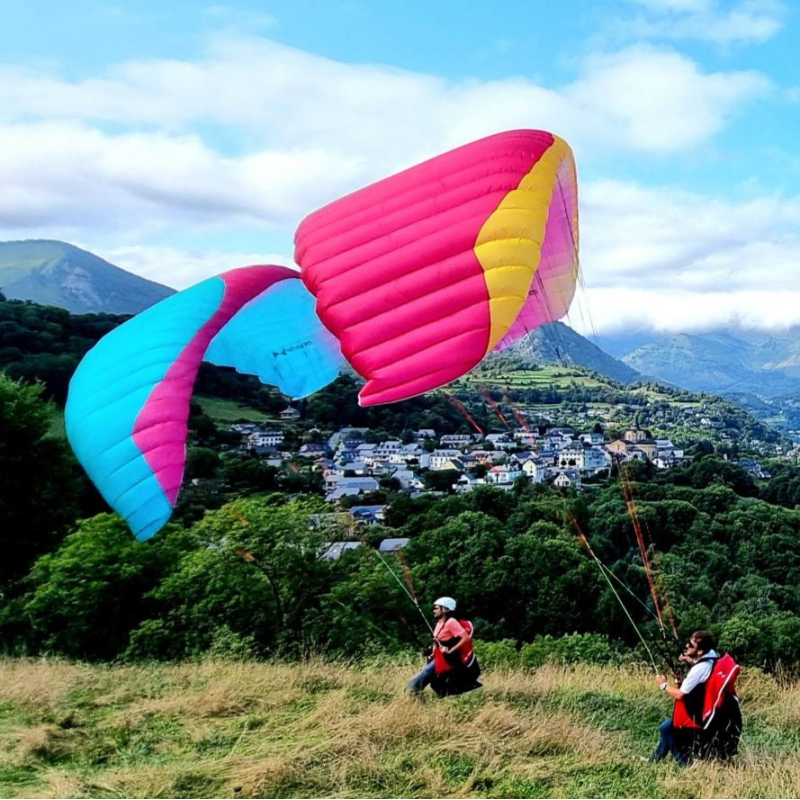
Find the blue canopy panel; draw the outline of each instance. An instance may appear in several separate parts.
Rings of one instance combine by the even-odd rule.
[[[185,468],[187,427],[192,389],[201,361],[209,355],[209,360],[255,374],[289,394],[302,396],[322,387],[335,378],[341,361],[337,340],[323,328],[313,311],[313,301],[295,271],[283,267],[259,266],[230,271],[167,298],[109,333],[85,356],[72,378],[65,414],[67,436],[81,464],[111,507],[124,517],[139,540],[150,538],[167,522],[176,503]],[[279,314],[281,325],[262,319],[262,315]]]
[[[336,378],[343,360],[338,341],[321,323],[315,312],[315,299],[299,280],[286,280],[275,285],[244,306],[213,340],[206,353],[204,360],[219,366],[230,366],[242,373],[256,375],[262,383],[278,386],[283,393],[296,398],[305,397],[321,389]]]

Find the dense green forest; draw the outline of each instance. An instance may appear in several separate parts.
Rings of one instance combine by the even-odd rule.
[[[334,561],[319,558],[329,541],[352,535],[337,522],[311,530],[308,515],[329,511],[320,499],[275,493],[232,500],[188,527],[171,524],[145,545],[136,542],[120,519],[106,513],[81,522],[51,551],[37,557],[30,572],[9,593],[0,618],[5,648],[15,652],[46,652],[96,659],[184,658],[210,652],[259,656],[314,652],[353,656],[411,648],[424,642],[424,625],[400,584],[407,582],[424,601],[446,592],[457,596],[485,641],[505,642],[509,658],[536,657],[544,651],[523,647],[546,635],[557,641],[566,634],[583,634],[570,647],[600,660],[614,659],[621,650],[638,644],[632,629],[576,533],[575,519],[601,559],[643,602],[649,594],[621,487],[614,484],[578,498],[521,482],[513,493],[484,488],[465,495],[412,500],[398,496],[391,505],[385,527],[370,527],[355,535],[365,544]],[[800,662],[800,513],[754,498],[754,485],[744,476],[711,456],[657,480],[636,480],[629,485],[659,560],[660,590],[684,630],[711,625],[727,648],[746,662],[772,666]],[[386,536],[409,536],[402,563],[368,546]],[[648,610],[631,600],[628,608],[653,644],[660,635]]]
[[[383,525],[346,527],[322,499],[321,477],[308,467],[280,470],[252,457],[223,453],[226,434],[195,406],[187,475],[198,483],[186,488],[173,522],[147,543],[137,543],[121,520],[107,512],[61,437],[51,432],[72,370],[88,347],[121,319],[77,315],[24,303],[2,302],[0,328],[0,541],[4,554],[0,575],[0,645],[8,653],[55,653],[83,659],[176,659],[211,654],[259,657],[315,653],[351,657],[411,650],[424,644],[426,629],[408,593],[417,595],[426,614],[432,597],[453,594],[495,661],[533,665],[551,657],[608,661],[643,657],[643,649],[619,602],[580,539],[583,532],[601,561],[636,597],[623,593],[630,614],[657,653],[663,646],[625,495],[632,496],[654,560],[658,592],[682,631],[711,626],[725,647],[747,663],[791,669],[800,662],[800,472],[792,461],[771,461],[772,480],[756,482],[712,441],[686,441],[693,459],[680,468],[658,472],[645,464],[590,486],[581,495],[519,482],[510,493],[484,487],[465,495],[424,496],[413,501],[387,482],[378,498],[389,504]],[[382,408],[360,409],[355,401],[357,381],[346,376],[297,406],[302,416],[294,435],[298,440],[353,424],[399,436],[429,426],[441,433],[470,429],[460,411],[442,395]],[[198,381],[203,393],[236,399],[274,414],[287,399],[252,380],[228,371],[204,369]],[[402,559],[377,552],[374,545],[385,537],[409,537]],[[336,561],[322,558],[329,542],[352,538],[362,544]],[[471,413],[491,427],[490,409],[477,398],[464,395]]]

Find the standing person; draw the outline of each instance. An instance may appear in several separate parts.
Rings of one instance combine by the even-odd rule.
[[[452,597],[441,597],[433,604],[433,616],[436,623],[433,632],[433,640],[430,655],[426,664],[406,685],[406,690],[410,694],[418,697],[429,684],[440,696],[461,693],[480,686],[477,680],[480,670],[472,648],[472,628],[471,623],[458,620],[455,616],[456,602]]]
[[[741,715],[734,685],[740,669],[729,655],[721,656],[716,652],[713,635],[707,631],[696,631],[690,638],[680,659],[692,665],[684,680],[677,686],[670,686],[665,675],[656,676],[656,685],[675,701],[672,717],[661,724],[659,742],[649,761],[656,762],[665,758],[671,753],[680,765],[687,766],[693,757],[714,757],[728,758],[736,754],[742,727]]]

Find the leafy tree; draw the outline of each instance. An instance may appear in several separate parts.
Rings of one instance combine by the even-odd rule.
[[[172,528],[161,532],[149,542],[141,543],[134,538],[123,521],[115,515],[104,514],[82,523],[75,532],[69,535],[55,552],[38,558],[29,576],[30,592],[23,600],[22,611],[30,626],[30,642],[40,650],[78,658],[113,659],[126,648],[131,630],[145,618],[154,605],[146,596],[175,566],[181,554],[195,545],[193,538]]]
[[[428,489],[446,493],[452,493],[452,487],[458,478],[460,473],[456,470],[445,469],[447,470],[433,470],[423,473],[422,477]]]
[[[278,470],[255,456],[230,456],[221,460],[221,476],[223,481],[230,489],[242,494],[248,494],[269,491],[273,491],[278,488],[277,479]]]
[[[0,546],[3,556],[0,562],[0,587],[22,576],[37,556],[49,550],[61,539],[78,515],[78,496],[81,490],[78,468],[65,442],[48,436],[55,411],[53,404],[42,399],[43,386],[19,384],[0,372]]]
[[[149,596],[157,611],[132,634],[129,657],[182,657],[199,654],[209,649],[220,634],[231,632],[241,641],[250,643],[255,655],[264,655],[279,651],[300,651],[305,640],[307,615],[319,605],[319,598],[330,589],[330,563],[320,557],[325,548],[324,535],[309,528],[308,515],[328,510],[321,502],[303,501],[284,502],[278,494],[266,500],[240,499],[207,514],[191,531],[203,546],[186,554],[177,567]]]
[[[210,448],[200,447],[196,447],[188,449],[187,458],[185,480],[191,480],[195,478],[202,479],[210,479],[216,477],[220,466],[221,460],[219,454],[214,450]]]

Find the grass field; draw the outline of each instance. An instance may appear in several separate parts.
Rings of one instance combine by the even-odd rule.
[[[354,668],[317,662],[294,665],[211,662],[201,664],[103,667],[48,661],[0,660],[0,797],[247,797],[752,797],[779,798],[800,797],[800,686],[780,687],[761,673],[745,673],[741,686],[746,728],[742,752],[734,765],[704,763],[685,771],[670,763],[648,765],[638,759],[656,743],[655,727],[667,712],[667,701],[647,673],[620,669],[547,666],[533,672],[489,672],[484,690],[459,698],[416,702],[403,696],[402,688],[414,665]]]
[[[509,370],[498,373],[497,372],[481,371],[467,374],[462,380],[466,386],[508,389],[533,388],[544,388],[565,389],[572,385],[588,386],[593,387],[609,385],[608,381],[588,375],[580,368],[543,365],[539,368],[534,370]]]
[[[279,425],[277,420],[249,406],[242,406],[234,401],[217,398],[198,396],[194,396],[193,400],[199,404],[205,414],[217,422],[229,424],[242,420],[259,423],[268,421],[270,425]]]
[[[509,370],[498,373],[493,371],[481,370],[469,374],[455,384],[477,389],[484,387],[504,390],[513,389],[540,389],[551,388],[562,391],[572,386],[591,387],[607,387],[612,391],[616,386],[614,382],[599,375],[591,374],[582,368],[573,366],[542,365],[534,370]],[[646,396],[651,402],[666,401],[673,405],[683,407],[698,407],[702,401],[679,401],[648,383],[635,389],[624,389],[633,394]]]

